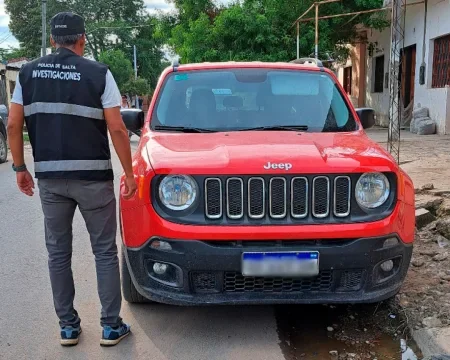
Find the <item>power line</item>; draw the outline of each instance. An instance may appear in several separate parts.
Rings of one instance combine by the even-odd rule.
[[[12,35],[13,34],[9,34],[6,38],[0,40],[0,44],[4,43],[5,41],[9,39]]]
[[[125,26],[119,26],[103,27],[99,27],[87,32],[86,31],[86,35],[90,34],[98,30],[105,29],[119,29],[136,28],[140,28],[154,26],[149,24],[147,25],[143,25]]]

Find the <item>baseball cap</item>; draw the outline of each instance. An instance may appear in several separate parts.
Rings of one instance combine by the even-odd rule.
[[[57,36],[62,36],[84,34],[85,32],[85,24],[84,20],[80,15],[70,12],[62,12],[55,15],[51,20],[51,34]]]

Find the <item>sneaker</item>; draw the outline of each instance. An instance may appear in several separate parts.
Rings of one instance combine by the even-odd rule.
[[[105,326],[103,327],[102,338],[100,342],[101,347],[102,346],[113,346],[118,344],[119,342],[130,334],[130,326],[124,323],[123,323],[119,326],[114,328],[109,326]]]
[[[81,327],[79,326],[75,328],[70,326],[66,326],[61,328],[61,338],[60,342],[62,346],[72,346],[77,345],[79,341],[79,337],[82,331]]]

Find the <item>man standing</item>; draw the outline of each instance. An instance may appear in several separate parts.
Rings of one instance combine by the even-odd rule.
[[[25,119],[33,151],[35,175],[37,179],[45,222],[45,237],[49,257],[48,262],[55,309],[60,321],[62,345],[77,345],[81,331],[80,319],[73,305],[75,291],[71,267],[72,247],[72,222],[77,206],[86,222],[96,263],[98,291],[102,307],[101,316],[102,335],[101,345],[108,346],[115,345],[130,333],[130,327],[120,318],[121,299],[120,280],[116,241],[116,201],[114,191],[113,174],[107,129],[122,164],[126,178],[125,192],[122,196],[128,199],[134,196],[137,188],[132,169],[131,151],[126,129],[120,114],[121,96],[111,73],[105,65],[83,58],[85,46],[85,27],[83,18],[73,13],[59,13],[51,19],[51,44],[57,49],[56,53],[43,57],[25,65],[20,71],[11,103],[8,131],[18,187],[25,195],[33,196],[34,182],[25,165],[23,143],[23,124]]]

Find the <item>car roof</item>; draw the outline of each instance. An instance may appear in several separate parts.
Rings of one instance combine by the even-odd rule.
[[[260,68],[289,70],[314,71],[321,71],[329,73],[333,73],[325,67],[318,66],[314,64],[299,64],[283,62],[262,62],[258,61],[250,62],[238,62],[230,61],[228,62],[212,62],[194,63],[188,64],[172,65],[179,71],[203,70],[224,69],[256,68]]]

